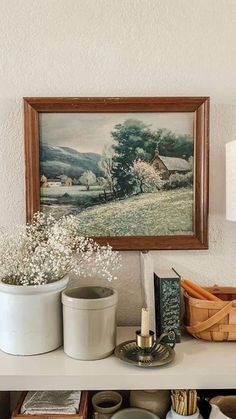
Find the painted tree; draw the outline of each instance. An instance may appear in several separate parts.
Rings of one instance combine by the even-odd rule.
[[[144,193],[147,189],[153,188],[160,189],[162,185],[162,181],[160,175],[154,168],[152,165],[146,162],[139,159],[139,160],[134,161],[132,166],[131,167],[130,171],[135,181],[135,182],[139,189],[140,193]]]
[[[121,124],[116,125],[112,135],[115,143],[113,147],[115,154],[113,158],[115,165],[113,171],[113,175],[117,181],[117,186],[118,194],[122,196],[133,192],[135,185],[133,177],[130,168],[135,160],[141,158],[145,161],[150,161],[156,149],[156,140],[155,135],[149,128],[149,127],[138,120],[130,119]]]
[[[117,124],[111,134],[114,141],[113,149],[115,154],[114,153],[113,159],[114,165],[112,173],[117,183],[116,189],[119,196],[129,195],[134,191],[135,185],[134,179],[130,171],[130,167],[132,166],[134,161],[141,160],[145,162],[150,163],[157,153],[164,156],[179,157],[183,157],[187,160],[193,153],[193,142],[191,137],[186,135],[176,135],[172,132],[166,129],[151,130],[150,126],[146,125],[141,121],[137,119],[129,119],[121,124]]]
[[[80,184],[86,186],[87,191],[89,191],[91,186],[95,184],[96,184],[96,176],[92,171],[88,170],[84,171],[86,172],[83,172],[79,179]]]
[[[64,186],[72,186],[73,183],[72,178],[66,175],[62,175],[60,176],[61,182],[61,184]]]
[[[184,174],[178,173],[171,174],[167,182],[165,183],[164,188],[165,190],[172,189],[182,188],[191,187],[192,189],[193,181],[193,173],[192,171],[188,171],[190,172]]]
[[[107,181],[104,177],[97,177],[97,183],[103,190],[105,194],[106,189],[109,187]]]
[[[47,183],[47,177],[44,175],[42,175],[40,179],[41,184],[43,184]]]
[[[77,178],[73,178],[73,185],[78,185],[79,183],[79,179]]]
[[[165,130],[161,129],[157,131],[158,143],[158,148],[159,154],[165,156],[185,158],[187,161],[193,154],[193,140],[191,136],[185,135],[176,135],[172,132],[168,130],[164,129]]]
[[[61,180],[62,184],[63,184],[67,181],[68,177],[67,175],[63,174],[64,175],[60,175],[59,177]]]
[[[188,160],[189,165],[191,170],[193,171],[194,167],[194,160],[193,156],[190,156]]]
[[[115,188],[116,180],[114,176],[115,161],[114,160],[114,151],[112,146],[108,145],[106,145],[103,150],[100,162],[99,161],[99,166],[101,170],[102,170],[104,174],[104,178],[106,179],[106,185],[111,192],[115,193]]]

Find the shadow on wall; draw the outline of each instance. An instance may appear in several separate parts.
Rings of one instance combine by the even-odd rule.
[[[112,287],[118,291],[119,298],[118,305],[118,326],[134,326],[140,324],[141,308],[141,294],[140,271],[140,256],[139,252],[120,252],[122,256],[122,266],[116,274],[117,275],[117,279],[110,282],[104,278],[98,277],[88,278],[81,278],[71,275],[69,286],[70,287],[89,285],[100,285],[110,287]]]

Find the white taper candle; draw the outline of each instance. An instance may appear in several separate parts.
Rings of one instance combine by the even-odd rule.
[[[148,336],[149,334],[149,312],[148,308],[142,308],[141,325],[141,336]]]

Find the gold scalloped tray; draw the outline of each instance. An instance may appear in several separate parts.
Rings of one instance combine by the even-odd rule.
[[[175,352],[173,348],[166,344],[159,344],[154,352],[145,353],[140,350],[136,344],[136,340],[131,340],[122,343],[116,347],[115,352],[114,351],[116,357],[125,362],[139,367],[159,367],[167,364],[173,361],[175,356]]]

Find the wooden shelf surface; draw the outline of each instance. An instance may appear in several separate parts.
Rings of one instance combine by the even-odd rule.
[[[176,345],[176,356],[174,362],[161,368],[140,368],[123,363],[114,356],[99,361],[80,361],[72,359],[65,355],[62,348],[46,354],[27,357],[8,355],[0,351],[0,390],[71,390],[76,389],[91,390],[114,389],[149,389],[194,388],[199,389],[236,388],[236,342],[206,342],[189,337],[185,337],[182,343]],[[133,338],[136,328],[124,327],[118,329],[118,343]]]

